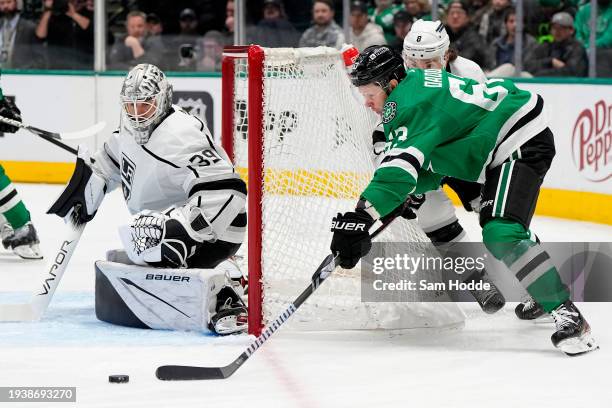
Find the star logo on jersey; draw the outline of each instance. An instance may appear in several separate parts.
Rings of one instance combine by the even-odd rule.
[[[388,123],[394,119],[396,114],[397,106],[398,105],[394,102],[387,102],[384,106],[382,112],[382,121],[384,124]]]

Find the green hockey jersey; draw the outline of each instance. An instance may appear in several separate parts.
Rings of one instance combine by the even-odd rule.
[[[481,83],[453,75],[443,70],[430,69],[426,70],[411,69],[389,96],[383,108],[382,117],[386,138],[385,155],[362,197],[370,202],[381,216],[386,215],[403,203],[409,194],[421,193],[438,188],[443,177],[450,176],[469,181],[484,182],[485,168],[499,165],[513,154],[517,154],[519,147],[547,127],[541,97],[516,87],[510,80],[494,79]]]

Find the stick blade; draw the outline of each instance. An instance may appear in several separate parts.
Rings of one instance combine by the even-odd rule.
[[[156,377],[161,380],[169,381],[184,380],[199,380],[222,379],[229,377],[224,372],[222,367],[202,367],[190,366],[168,365],[157,367],[156,373]]]

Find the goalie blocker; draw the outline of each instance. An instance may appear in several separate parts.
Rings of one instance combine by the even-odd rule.
[[[95,266],[95,310],[97,319],[117,325],[137,328],[200,331],[210,331],[222,335],[242,332],[247,330],[247,308],[230,282],[232,277],[242,272],[229,261],[222,262],[213,269],[163,269],[131,264],[124,251],[108,251],[106,261],[96,261]]]

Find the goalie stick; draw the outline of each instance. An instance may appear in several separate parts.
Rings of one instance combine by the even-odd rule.
[[[75,217],[67,224],[70,230],[60,247],[45,270],[40,280],[41,289],[36,291],[33,295],[30,303],[18,304],[4,304],[0,305],[0,322],[33,321],[39,320],[47,309],[62,276],[82,234],[85,224],[78,224]],[[39,130],[45,134],[34,133],[43,138],[67,151],[77,155],[77,150],[46,134],[50,132]],[[16,122],[15,126],[22,127],[26,126],[20,123],[0,116],[0,121],[5,122],[7,121]],[[74,215],[80,210],[75,207]]]
[[[34,292],[30,303],[20,304],[8,304],[0,305],[0,322],[15,321],[36,321],[40,319],[46,310],[62,277],[76,247],[86,224],[77,224],[73,221],[68,223],[70,230],[52,259],[47,266],[40,278],[39,282],[40,288]]]
[[[279,327],[289,319],[304,302],[308,299],[327,277],[329,277],[336,268],[337,255],[329,254],[324,260],[312,276],[311,282],[307,288],[263,331],[261,335],[254,340],[244,352],[229,365],[222,367],[208,367],[173,365],[166,365],[158,367],[156,371],[157,378],[161,380],[199,380],[224,379],[230,376],[240,368],[253,353],[257,350],[277,331]],[[379,234],[398,216],[395,210],[391,215],[382,220],[382,225],[375,230],[370,236],[371,240]],[[406,204],[401,207],[401,209],[405,208]]]
[[[33,126],[25,125],[24,123],[8,118],[0,116],[0,122],[2,122],[28,131],[49,141],[54,140],[70,140],[88,138],[100,132],[106,127],[106,123],[102,121],[82,130],[74,132],[59,132],[61,133],[47,131]]]

